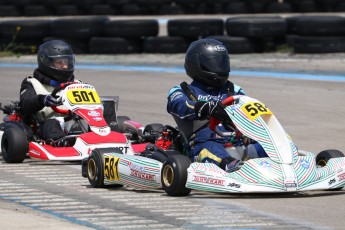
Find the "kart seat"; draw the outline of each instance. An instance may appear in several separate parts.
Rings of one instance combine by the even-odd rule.
[[[207,120],[198,120],[192,121],[184,120],[173,114],[172,115],[176,123],[184,142],[188,144],[188,139],[189,137],[200,129],[206,126],[210,122]]]
[[[117,113],[119,98],[118,96],[101,96],[100,98],[102,102],[104,109],[103,114],[105,119],[107,123],[110,127],[112,131],[117,131],[118,129],[117,125],[118,123],[117,117]]]

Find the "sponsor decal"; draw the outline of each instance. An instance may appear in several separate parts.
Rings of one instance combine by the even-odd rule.
[[[170,101],[172,101],[182,96],[183,95],[182,92],[178,91],[176,92],[174,92],[174,93],[170,95]]]
[[[94,117],[93,120],[95,120],[97,122],[103,121],[101,120],[104,118],[100,117]]]
[[[310,166],[309,160],[308,162],[306,159],[301,159],[300,162],[301,166],[306,169],[308,169]]]
[[[203,183],[215,185],[224,186],[225,182],[224,180],[212,178],[207,177],[195,176],[194,177],[193,181]]]
[[[89,116],[93,116],[96,117],[100,116],[100,113],[96,111],[89,111],[88,114]]]
[[[206,95],[199,95],[198,98],[199,101],[210,101],[210,100],[214,101],[218,101],[222,98],[221,97],[220,95],[216,96]]]
[[[336,182],[336,179],[335,178],[331,179],[328,183],[330,185],[331,185]]]
[[[232,187],[239,188],[241,187],[241,185],[236,183],[230,183],[229,182],[228,187]]]
[[[127,153],[129,148],[128,146],[123,146],[125,147],[115,147],[118,148],[124,153]]]
[[[131,170],[140,171],[138,172],[143,172],[144,170],[144,166],[132,163],[133,162],[128,162],[128,166]]]
[[[261,162],[260,161],[260,166],[265,169],[267,169],[271,168],[271,164],[269,162],[265,161]]]
[[[115,148],[117,148],[121,150],[123,154],[124,153],[127,153],[129,149],[129,147],[127,146],[115,146]],[[94,147],[92,148],[88,148],[87,153],[89,155],[92,153],[90,152],[96,148]]]
[[[77,89],[84,88],[83,85],[73,84],[74,85],[70,85],[66,88],[69,90],[73,89]]]
[[[217,51],[225,51],[226,50],[224,46],[220,45],[216,45],[215,47],[214,45],[214,50]]]
[[[202,174],[206,176],[206,175],[210,176],[214,176],[216,177],[220,175],[218,174],[223,174],[221,175],[228,174],[225,171],[219,168],[212,168],[208,167],[203,164],[198,164],[198,166],[194,168],[194,172],[197,174]],[[195,161],[197,162],[197,158]]]
[[[297,183],[293,182],[294,183],[285,183],[285,187],[288,188],[296,188],[297,187]]]
[[[106,133],[107,131],[105,129],[101,128],[97,131],[100,133]]]
[[[32,153],[34,155],[40,156],[40,152],[36,150],[32,149],[31,148],[30,153]]]
[[[345,173],[341,173],[343,174],[338,175],[338,180],[341,181],[345,180]]]
[[[131,171],[130,175],[138,178],[146,180],[153,181],[155,180],[155,175],[150,174],[141,172],[136,170],[129,170]]]

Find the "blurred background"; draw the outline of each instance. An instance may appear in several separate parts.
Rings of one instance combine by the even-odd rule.
[[[334,53],[345,52],[345,0],[25,0],[24,0],[0,0],[0,55],[27,54],[32,54],[36,53],[38,45],[45,41],[53,39],[61,39],[71,44],[75,52],[79,54],[118,54],[141,53],[184,53],[190,42],[203,37],[213,37],[223,42],[229,52],[238,54],[245,53],[280,52],[297,53]]]

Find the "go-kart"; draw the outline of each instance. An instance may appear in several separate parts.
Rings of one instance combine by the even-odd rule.
[[[100,97],[95,88],[91,85],[78,82],[70,82],[57,86],[51,94],[60,99],[62,106],[52,106],[52,109],[63,117],[62,125],[66,134],[66,138],[75,138],[75,144],[71,147],[55,147],[44,142],[38,135],[39,125],[40,120],[35,117],[26,118],[23,116],[18,102],[14,102],[10,105],[0,106],[5,115],[4,122],[0,124],[0,141],[2,157],[6,163],[21,163],[27,157],[44,160],[73,161],[81,161],[83,158],[88,157],[91,151],[96,148],[117,148],[122,150],[125,154],[132,155],[137,154],[145,149],[147,143],[133,143],[123,131],[129,128],[142,129],[142,124],[132,121],[126,116],[116,116],[116,111],[119,97]]]
[[[93,150],[88,158],[84,159],[82,163],[82,176],[88,177],[90,184],[94,187],[102,187],[108,185],[125,185],[142,188],[157,189],[163,188],[168,195],[175,196],[181,196],[188,195],[192,189],[225,193],[263,193],[294,192],[310,190],[341,190],[345,184],[345,158],[343,153],[337,150],[324,150],[316,155],[307,151],[299,150],[286,132],[270,109],[256,99],[241,95],[228,97],[223,103],[226,107],[226,111],[235,126],[233,130],[222,132],[218,127],[220,122],[211,117],[209,125],[211,129],[215,130],[219,136],[242,136],[259,143],[267,153],[267,157],[245,160],[240,170],[228,173],[213,163],[192,163],[182,152],[176,141],[183,144],[182,138],[176,138],[181,135],[181,129],[176,129],[173,135],[164,134],[169,142],[164,145],[165,149],[155,146],[151,147],[151,152],[146,150],[146,154],[130,155],[117,148],[99,149]],[[177,130],[180,134],[175,135]]]

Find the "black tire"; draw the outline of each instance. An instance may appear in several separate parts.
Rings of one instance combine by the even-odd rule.
[[[28,5],[24,7],[23,11],[23,15],[26,16],[47,16],[51,15],[51,13],[47,8],[46,6],[42,5]]]
[[[95,188],[100,188],[105,187],[104,182],[104,165],[103,154],[111,152],[120,153],[122,154],[121,150],[117,148],[103,148],[97,149],[96,147],[91,153],[87,162],[87,175],[90,185]],[[113,187],[120,187],[123,185],[110,185]]]
[[[4,39],[12,39],[14,35],[15,37],[16,35],[16,42],[39,40],[43,40],[44,37],[49,36],[50,32],[50,21],[48,20],[11,20],[7,21],[4,21],[0,23],[0,33]]]
[[[330,159],[334,158],[345,157],[345,156],[341,151],[332,149],[331,150],[327,150],[321,151],[321,152],[317,154],[316,159],[316,165],[320,167],[324,167]],[[338,187],[340,188],[328,189],[334,191],[342,190],[345,187]]]
[[[10,5],[1,5],[0,12],[0,17],[11,17],[11,16],[13,17],[20,16],[20,12],[17,8],[16,6]]]
[[[124,133],[125,131],[123,125],[124,121],[131,120],[128,116],[117,116],[117,126],[116,131],[119,132]]]
[[[248,14],[249,12],[248,8],[246,3],[244,2],[236,1],[238,2],[230,2],[226,4],[224,11],[224,13],[229,14]]]
[[[90,53],[97,54],[119,54],[140,53],[142,50],[142,40],[140,39],[127,39],[120,37],[92,37],[89,42],[89,47]]]
[[[152,154],[150,158],[154,159],[162,163],[165,163],[168,159],[170,157],[174,155],[174,156],[177,155],[183,155],[179,152],[174,150],[165,150],[157,149],[157,151],[156,151]]]
[[[93,188],[98,188],[104,187],[104,167],[103,162],[102,155],[99,150],[100,149],[96,149],[92,151],[87,162],[87,175],[89,182]]]
[[[80,9],[75,5],[67,4],[69,5],[60,5],[56,6],[55,14],[58,16],[66,16],[81,15],[82,13]]]
[[[105,16],[94,16],[96,17],[80,18],[70,18],[56,19],[52,21],[51,28],[52,36],[71,39],[82,40],[86,40],[94,36],[96,37],[101,35],[103,31],[103,25],[109,19]]]
[[[223,35],[224,31],[224,23],[222,19],[172,19],[170,20],[169,20],[167,25],[168,33],[169,36],[178,36],[188,38],[204,37],[216,35]]]
[[[336,150],[330,149],[332,150],[327,150],[321,151],[321,152],[317,154],[316,159],[316,165],[319,166],[324,167],[330,159],[334,158],[345,157],[345,156],[341,151],[337,150]]]
[[[212,36],[209,38],[213,38],[223,43],[223,44],[227,49],[229,54],[253,53],[260,52],[264,49],[263,48],[262,44],[257,40],[259,39],[253,39],[245,37],[236,37],[224,35],[219,35],[221,36]]]
[[[290,41],[294,49],[295,54],[296,53],[328,53],[345,52],[345,36],[330,37],[326,36],[315,37],[309,36],[293,36],[291,41]]]
[[[2,156],[5,162],[8,163],[22,163],[26,157],[26,155],[28,151],[28,144],[26,135],[23,129],[16,125],[12,124],[5,128],[2,138],[1,147]]]
[[[311,36],[340,36],[345,35],[345,18],[340,16],[301,16],[297,19],[296,24],[296,35]]]
[[[283,3],[277,2],[272,2],[266,7],[265,11],[268,13],[288,13],[293,12],[292,7],[289,2],[281,2]]]
[[[96,5],[92,5],[89,11],[89,15],[117,15],[119,12],[112,7],[111,5],[105,4],[94,4]]]
[[[158,35],[159,27],[158,21],[154,19],[147,19],[135,20],[131,19],[133,20],[113,20],[109,21],[104,24],[104,35],[107,37],[115,37],[130,38],[134,38],[138,39],[144,36],[156,36]]]
[[[286,32],[286,20],[280,17],[275,17],[240,17],[228,18],[225,25],[226,29],[228,35],[236,36],[253,37],[280,37],[285,36]]]
[[[146,53],[184,53],[187,49],[187,44],[186,40],[182,37],[175,37],[163,36],[161,37],[148,37],[143,39],[143,52]]]
[[[170,196],[186,196],[190,194],[191,190],[191,189],[185,187],[188,173],[187,174],[187,169],[191,163],[190,159],[187,157],[183,155],[171,155],[163,165],[162,171],[161,174],[161,180],[162,186],[166,193]]]

